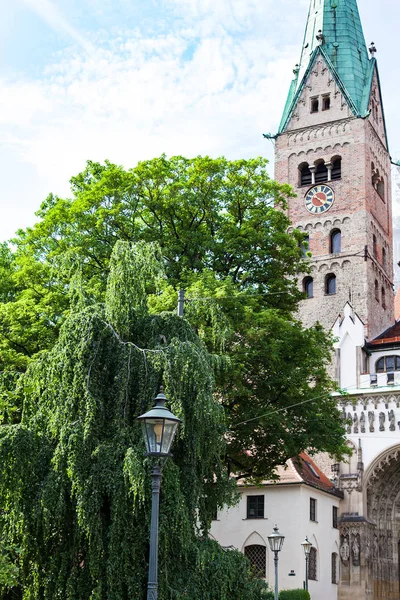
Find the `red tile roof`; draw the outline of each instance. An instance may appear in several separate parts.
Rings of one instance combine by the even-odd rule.
[[[400,342],[400,321],[399,321],[385,331],[376,338],[368,343],[371,345],[376,345],[393,343]]]
[[[299,456],[289,459],[284,466],[278,467],[275,471],[278,478],[274,480],[263,481],[263,485],[305,484],[340,497],[343,495],[341,491],[334,486],[334,485],[316,464],[304,451]],[[241,481],[238,485],[245,485],[245,482]]]

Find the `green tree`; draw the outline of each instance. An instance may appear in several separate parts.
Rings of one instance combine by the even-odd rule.
[[[260,600],[266,587],[264,583],[253,579],[247,562],[239,552],[224,551],[218,544],[206,538],[214,508],[234,502],[234,489],[223,462],[226,426],[223,409],[215,397],[214,359],[186,320],[170,314],[149,314],[145,297],[147,284],[157,290],[162,273],[157,246],[117,242],[112,257],[105,304],[74,309],[62,325],[59,338],[53,347],[34,358],[20,380],[23,411],[21,423],[0,427],[0,481],[1,529],[7,543],[19,546],[19,567],[20,597],[24,600],[140,600],[145,597],[150,511],[152,459],[143,459],[144,446],[137,416],[148,410],[161,382],[165,384],[171,408],[183,420],[174,448],[174,459],[166,462],[163,471],[160,522],[160,598],[164,600],[195,598],[202,600]]]
[[[331,341],[319,327],[305,330],[294,316],[301,296],[295,280],[297,273],[308,269],[301,249],[302,235],[297,231],[287,234],[286,198],[292,194],[291,187],[272,181],[268,176],[264,159],[229,161],[223,159],[174,157],[169,160],[163,157],[139,164],[129,171],[107,162],[103,165],[89,161],[85,170],[71,181],[73,197],[66,200],[50,195],[37,213],[40,220],[32,228],[18,232],[11,276],[15,296],[0,305],[0,368],[23,370],[37,353],[54,345],[61,324],[76,308],[104,302],[112,249],[118,240],[156,242],[160,245],[166,278],[156,294],[150,283],[146,287],[150,312],[175,311],[177,290],[181,288],[186,290],[185,315],[212,354],[220,357],[215,366],[218,398],[224,409],[229,432],[226,461],[237,476],[270,477],[275,466],[305,449],[340,454],[345,451],[344,430],[331,393],[335,386],[325,373],[331,354]],[[5,392],[12,407],[13,393],[8,386]],[[217,366],[229,360],[229,371]],[[16,398],[14,416],[20,407]]]

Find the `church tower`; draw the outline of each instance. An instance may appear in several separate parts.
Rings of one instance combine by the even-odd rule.
[[[289,200],[288,215],[294,227],[306,233],[311,254],[311,273],[299,282],[307,298],[301,302],[300,317],[308,327],[318,321],[328,329],[333,327],[338,318],[344,318],[345,309],[353,311],[365,328],[361,337],[371,340],[394,323],[391,188],[391,167],[379,77],[374,44],[367,50],[356,0],[311,0],[300,63],[296,67],[276,140],[275,177],[279,182],[288,182],[294,187],[297,197]],[[362,363],[361,340],[357,362]]]

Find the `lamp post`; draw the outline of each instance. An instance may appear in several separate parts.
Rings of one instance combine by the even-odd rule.
[[[170,449],[178,427],[181,420],[174,415],[165,406],[166,399],[162,387],[155,400],[157,404],[149,411],[136,419],[142,423],[143,435],[146,447],[146,456],[153,456],[158,458],[171,456]],[[154,467],[152,473],[152,504],[150,538],[149,566],[148,577],[147,600],[157,600],[158,594],[158,540],[159,518],[159,501],[161,481],[161,470],[158,461]]]
[[[282,550],[283,544],[285,537],[279,533],[277,526],[276,524],[272,534],[268,536],[268,539],[271,551],[275,552],[274,553],[275,579],[275,600],[278,600],[278,553]]]
[[[307,536],[306,535],[305,541],[301,544],[303,548],[305,556],[306,569],[305,574],[305,588],[307,592],[308,590],[308,564],[310,552],[312,547],[312,543],[309,541]]]

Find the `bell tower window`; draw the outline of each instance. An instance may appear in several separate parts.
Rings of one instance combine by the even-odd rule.
[[[342,163],[340,156],[332,161],[332,180],[337,180],[341,178],[341,161]]]
[[[309,166],[308,163],[304,163],[299,167],[300,175],[300,186],[311,185],[312,183],[312,174]]]
[[[328,180],[328,169],[325,163],[321,162],[317,165],[315,175],[315,183],[320,183],[329,181]]]
[[[311,98],[311,113],[315,113],[319,112],[319,98],[317,97],[313,97],[315,98]]]

